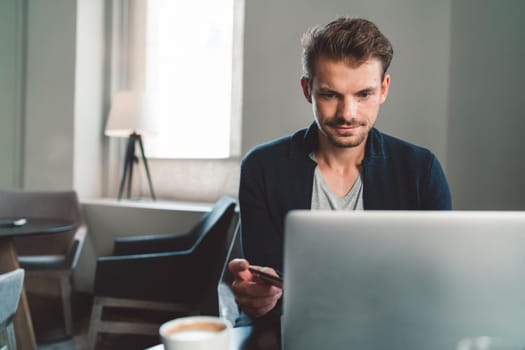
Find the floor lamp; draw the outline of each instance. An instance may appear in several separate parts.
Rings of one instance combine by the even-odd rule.
[[[150,172],[144,150],[142,139],[142,135],[147,134],[154,134],[147,128],[146,120],[147,112],[144,95],[131,92],[132,91],[120,91],[113,98],[109,115],[105,131],[105,136],[126,137],[128,138],[119,187],[118,199],[121,200],[126,182],[127,180],[127,198],[131,198],[131,192],[134,164],[139,160],[135,153],[138,145],[146,173],[151,196],[153,200],[156,200],[153,188]]]

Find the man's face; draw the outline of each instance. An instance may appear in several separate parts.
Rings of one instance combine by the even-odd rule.
[[[380,60],[376,58],[371,58],[359,65],[351,65],[345,61],[319,57],[315,66],[315,76],[309,81],[302,79],[301,83],[305,97],[312,105],[314,116],[319,127],[321,139],[325,138],[333,147],[355,147],[363,145],[370,130],[376,122],[381,104],[386,100],[391,77],[386,74],[382,82],[382,65]]]

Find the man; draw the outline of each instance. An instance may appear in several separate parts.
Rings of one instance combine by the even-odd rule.
[[[278,314],[282,289],[265,283],[252,274],[247,268],[252,264],[273,274],[282,271],[284,217],[292,209],[366,210],[371,209],[396,210],[451,210],[451,198],[447,182],[439,161],[430,151],[382,133],[374,128],[381,106],[387,98],[391,80],[387,72],[393,53],[391,44],[372,22],[362,19],[340,18],[323,27],[314,27],[303,36],[303,74],[301,85],[306,100],[312,104],[314,123],[307,129],[301,130],[292,135],[256,147],[242,161],[239,195],[244,253],[247,260],[237,259],[230,262],[229,267],[235,278],[232,286],[239,306],[245,314],[253,318]]]

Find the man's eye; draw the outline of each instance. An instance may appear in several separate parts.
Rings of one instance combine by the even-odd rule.
[[[337,97],[337,95],[333,93],[323,93],[320,95],[324,98],[329,99],[333,99]]]
[[[372,94],[372,92],[368,91],[363,91],[358,94],[358,97],[361,98],[365,99],[371,96]]]

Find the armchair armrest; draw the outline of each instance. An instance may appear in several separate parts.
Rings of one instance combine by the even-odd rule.
[[[97,261],[95,284],[95,296],[101,296],[174,302],[180,301],[189,304],[198,302],[209,287],[209,279],[199,266],[203,266],[202,261],[198,262],[191,249],[183,252],[100,257]]]
[[[186,250],[191,248],[195,240],[192,234],[156,234],[154,235],[150,235],[130,237],[122,237],[115,240],[113,254],[116,255],[124,255],[141,254],[180,251]]]
[[[85,224],[82,224],[77,227],[73,238],[69,244],[67,251],[63,254],[50,254],[18,255],[18,261],[20,266],[29,271],[42,270],[69,270],[71,271],[75,269],[78,262],[87,233],[87,228]]]

